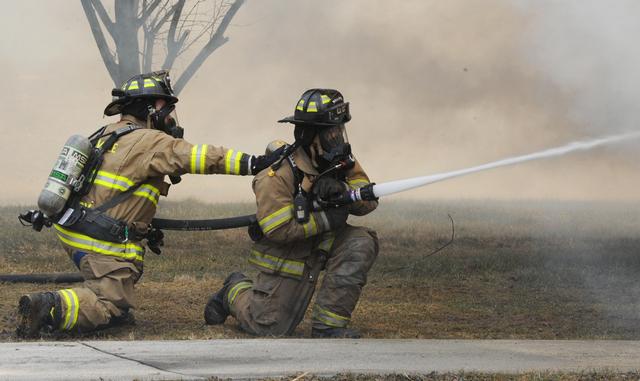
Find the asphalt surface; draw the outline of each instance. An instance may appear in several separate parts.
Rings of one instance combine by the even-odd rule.
[[[213,376],[237,379],[264,377],[294,376],[304,373],[327,376],[345,372],[383,374],[395,373],[412,374],[465,371],[516,373],[547,370],[568,371],[607,370],[629,371],[640,370],[640,341],[523,341],[501,340],[330,340],[288,339],[253,339],[249,340],[175,341],[92,341],[70,342],[20,342],[0,343],[0,380],[85,380],[89,379],[112,380],[198,380]]]

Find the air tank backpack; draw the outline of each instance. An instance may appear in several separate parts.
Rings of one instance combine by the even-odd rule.
[[[111,149],[115,142],[122,136],[142,128],[131,123],[124,127],[107,134],[104,133],[106,126],[99,129],[88,138],[78,135],[71,136],[65,143],[38,199],[38,210],[31,210],[20,215],[19,219],[23,225],[31,225],[35,231],[40,231],[43,226],[50,227],[54,223],[64,226],[98,239],[113,242],[126,242],[129,238],[129,232],[126,222],[107,216],[106,211],[127,199],[142,184],[136,184],[98,207],[94,208],[86,208],[80,204],[80,199],[90,191],[98,171],[102,164],[104,153]],[[107,137],[103,144],[98,145],[98,141],[103,137]]]

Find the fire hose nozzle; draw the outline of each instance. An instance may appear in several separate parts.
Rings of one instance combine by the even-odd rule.
[[[375,183],[370,183],[356,190],[358,196],[358,200],[367,201],[376,201],[379,199],[375,194],[374,189]]]

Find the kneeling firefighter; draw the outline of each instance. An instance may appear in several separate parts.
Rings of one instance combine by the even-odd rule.
[[[238,272],[229,275],[221,289],[211,297],[205,308],[205,319],[208,324],[222,324],[231,313],[244,331],[261,336],[275,336],[290,335],[302,319],[313,295],[320,272],[324,269],[326,273],[318,292],[312,316],[312,337],[337,337],[356,338],[361,336],[356,330],[347,328],[370,269],[378,253],[378,240],[375,232],[367,228],[350,226],[346,222],[349,214],[364,215],[374,210],[378,204],[374,197],[361,198],[360,191],[370,191],[372,187],[367,176],[358,162],[353,158],[344,125],[350,120],[349,106],[338,91],[327,89],[312,89],[303,93],[296,106],[294,116],[278,121],[295,124],[293,145],[285,148],[282,159],[258,174],[253,180],[253,189],[256,196],[258,225],[249,231],[255,241],[249,261],[261,271],[254,282]]]
[[[162,232],[149,229],[160,196],[166,196],[170,185],[163,180],[168,174],[174,183],[185,173],[249,175],[268,167],[279,155],[255,157],[235,150],[203,144],[193,145],[182,139],[183,131],[177,123],[175,104],[179,99],[173,94],[167,70],[134,76],[112,92],[114,99],[103,112],[108,116],[122,114],[119,122],[101,128],[87,139],[76,134],[67,141],[39,199],[40,211],[32,211],[20,217],[38,230],[44,226],[53,226],[61,243],[85,279],[84,286],[56,291],[27,294],[20,298],[18,311],[21,318],[16,333],[21,337],[37,337],[42,331],[71,330],[85,332],[130,320],[129,310],[134,307],[134,285],[142,275],[145,250],[141,241],[145,238],[150,249],[158,254],[162,241]]]

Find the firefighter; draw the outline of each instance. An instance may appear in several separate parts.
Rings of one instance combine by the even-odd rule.
[[[103,113],[109,116],[121,114],[121,120],[96,132],[96,147],[106,144],[114,133],[121,135],[102,156],[103,160],[87,193],[79,198],[77,210],[84,210],[78,222],[63,224],[61,218],[54,226],[59,240],[86,280],[82,286],[57,291],[28,294],[20,297],[18,311],[20,319],[17,330],[19,337],[37,337],[44,331],[67,331],[86,332],[131,320],[130,310],[135,307],[134,286],[142,275],[145,250],[141,241],[146,238],[150,249],[157,251],[162,239],[161,232],[148,230],[160,197],[167,196],[170,184],[165,181],[165,176],[170,176],[175,183],[183,173],[249,175],[269,166],[274,160],[265,156],[256,157],[236,150],[204,144],[193,145],[182,139],[182,129],[177,123],[175,104],[178,100],[171,87],[168,70],[134,76],[112,92],[114,98]],[[116,238],[114,231],[124,235]]]
[[[352,156],[344,124],[350,120],[349,106],[338,91],[327,89],[312,89],[303,93],[296,106],[294,116],[278,121],[295,124],[293,145],[285,149],[283,160],[257,174],[253,182],[253,189],[256,196],[258,225],[251,234],[255,242],[248,261],[260,270],[255,282],[238,272],[230,274],[219,291],[210,298],[205,308],[205,319],[208,324],[222,324],[230,314],[234,316],[242,329],[251,334],[262,336],[277,336],[290,335],[302,319],[314,293],[320,272],[325,269],[325,276],[319,288],[312,315],[312,337],[359,338],[360,332],[347,327],[367,279],[367,274],[378,255],[378,240],[375,232],[368,228],[351,226],[346,223],[349,214],[361,216],[369,213],[377,207],[377,201],[353,201],[354,190],[371,183],[359,163]],[[272,143],[267,150],[273,151],[279,143]]]

